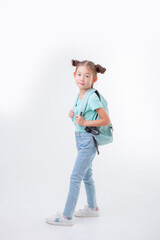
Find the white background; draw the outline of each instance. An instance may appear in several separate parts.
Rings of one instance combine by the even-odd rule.
[[[0,0],[0,7],[0,170],[0,240],[67,239],[152,240],[159,240],[160,236],[159,228],[160,220],[160,192],[159,188],[160,178],[159,170],[160,148],[159,142],[160,132],[160,112],[159,108],[160,98],[160,28],[159,1],[101,1],[72,1],[31,0],[23,1],[6,1]],[[108,101],[109,112],[114,129],[114,143],[100,147],[100,155],[96,155],[93,165],[98,204],[101,210],[101,217],[97,219],[75,219],[76,223],[72,228],[62,227],[56,227],[45,223],[46,217],[59,211],[63,211],[69,187],[69,179],[77,154],[74,135],[74,126],[68,115],[69,111],[72,107],[78,91],[73,75],[75,68],[71,64],[72,59],[81,60],[91,60],[96,64],[100,64],[107,69],[105,74],[98,74],[98,80],[94,85]],[[83,182],[77,207],[83,207],[86,203],[86,197]]]

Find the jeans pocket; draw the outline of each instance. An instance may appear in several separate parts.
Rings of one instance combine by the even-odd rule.
[[[79,141],[78,142],[78,147],[81,148],[85,148],[83,149],[90,148],[92,144],[92,137],[80,137]]]

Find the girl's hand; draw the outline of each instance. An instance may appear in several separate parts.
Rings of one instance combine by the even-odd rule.
[[[75,121],[76,123],[82,126],[85,126],[85,121],[84,117],[77,115]]]
[[[72,109],[71,109],[69,113],[69,117],[72,118],[74,117],[74,113]]]

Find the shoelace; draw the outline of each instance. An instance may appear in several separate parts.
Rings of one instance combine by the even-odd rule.
[[[71,219],[66,218],[63,216],[64,215],[59,212],[57,212],[56,215],[52,216],[54,217],[56,222],[60,222],[65,219],[68,220],[73,220]]]
[[[58,212],[54,215],[53,216],[55,222],[60,222],[62,218],[62,214],[59,212]]]

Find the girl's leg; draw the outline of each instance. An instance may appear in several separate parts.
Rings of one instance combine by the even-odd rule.
[[[79,136],[76,138],[77,142],[78,155],[76,159],[76,160],[70,179],[70,186],[68,195],[64,210],[63,215],[67,217],[72,218],[73,215],[75,210],[76,205],[79,195],[80,188],[81,182],[85,176],[96,154],[96,149],[94,143],[93,138],[89,136],[90,137],[83,137]]]
[[[83,179],[85,186],[85,188],[87,196],[87,201],[90,208],[97,208],[98,206],[97,207],[96,197],[95,188],[94,181],[92,177],[92,164],[91,164],[84,178]]]

